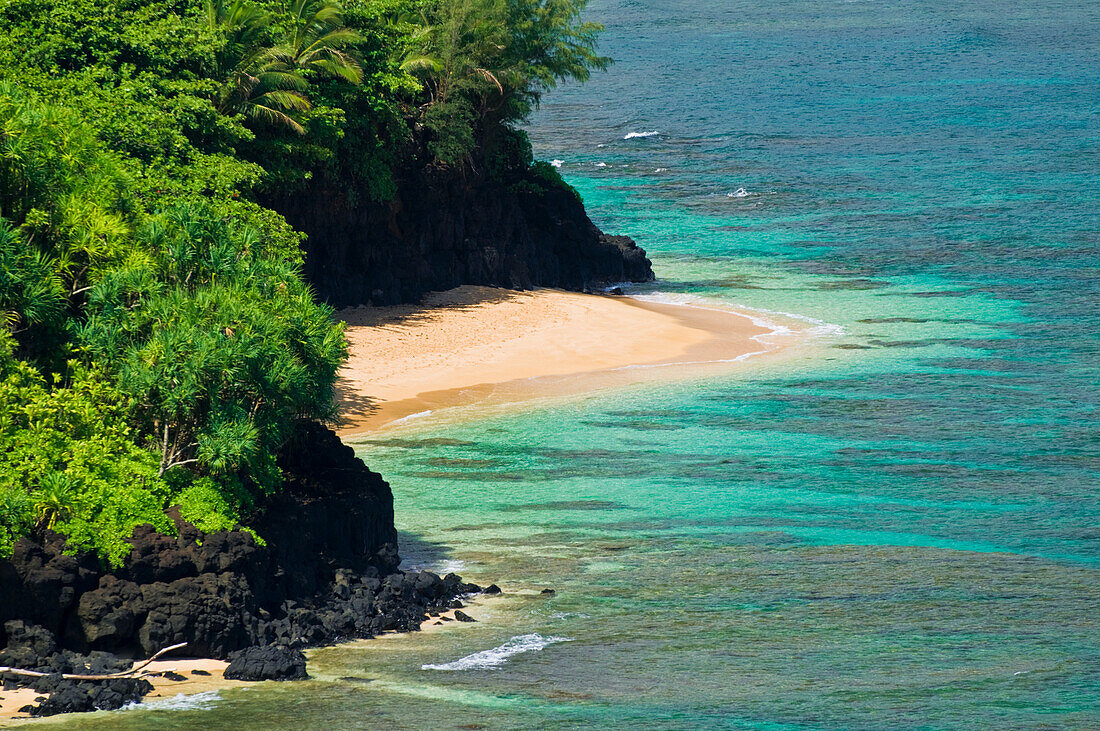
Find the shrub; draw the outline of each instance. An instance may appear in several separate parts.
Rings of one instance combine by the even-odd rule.
[[[15,539],[51,528],[67,535],[72,546],[92,551],[117,566],[131,549],[127,541],[136,525],[148,523],[167,533],[173,528],[163,511],[171,489],[158,475],[155,455],[137,444],[139,437],[131,425],[133,404],[98,371],[72,362],[66,379],[57,377],[52,389],[36,369],[13,358],[11,337],[0,333],[0,524],[0,552],[7,556]]]

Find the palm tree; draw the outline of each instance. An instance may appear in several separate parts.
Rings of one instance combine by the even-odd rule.
[[[210,31],[221,37],[221,46],[215,57],[215,76],[223,80],[214,104],[218,111],[228,115],[240,114],[244,117],[291,129],[301,135],[307,130],[294,118],[294,113],[309,110],[311,106],[305,92],[309,85],[296,71],[272,56],[272,49],[266,43],[271,30],[272,15],[243,0],[206,0],[206,16]]]
[[[235,0],[230,4],[226,4],[225,0],[205,0],[205,13],[209,29],[223,40],[223,45],[216,54],[217,72],[219,76],[227,74],[239,64],[240,60],[250,55],[254,50],[262,45],[271,23],[270,14],[243,0]]]
[[[40,479],[40,489],[33,494],[36,517],[36,527],[40,530],[53,530],[59,520],[67,518],[71,510],[74,493],[74,486],[70,477],[65,472],[52,472],[44,474]]]
[[[283,41],[273,49],[288,67],[305,72],[311,71],[328,77],[341,79],[357,85],[363,78],[362,68],[358,60],[346,50],[363,40],[357,32],[343,25],[343,7],[332,0],[295,0],[291,8],[292,28]]]
[[[433,35],[436,31],[423,9],[416,13],[404,13],[388,20],[390,26],[397,29],[396,33],[405,39],[406,45],[400,48],[397,58],[401,70],[414,75],[439,73],[444,68],[441,60],[432,53]]]
[[[425,12],[403,16],[401,21],[411,26],[410,47],[401,62],[401,69],[420,78],[429,96],[429,105],[446,102],[458,87],[473,87],[486,94],[494,89],[503,96],[504,90],[496,72],[491,69],[496,63],[504,47],[503,6],[498,2],[483,2],[479,0],[455,0],[438,5],[436,9],[437,22],[433,24]]]
[[[293,116],[293,112],[307,111],[311,106],[305,94],[308,84],[296,71],[272,56],[270,47],[266,44],[272,23],[270,14],[244,0],[234,0],[231,4],[221,0],[206,0],[205,7],[208,28],[223,41],[215,57],[215,76],[224,80],[217,93],[214,106],[224,115],[237,115],[292,129],[300,134],[306,131]]]
[[[346,49],[360,41],[360,35],[343,26],[343,8],[331,0],[296,0],[290,9],[290,29],[272,45],[266,43],[273,21],[269,14],[240,0],[228,5],[222,0],[207,0],[207,17],[211,30],[223,37],[223,44],[217,60],[219,76],[225,79],[217,95],[216,107],[222,114],[239,115],[304,134],[305,129],[296,117],[297,113],[309,111],[312,105],[306,93],[310,85],[305,75],[310,72],[355,83],[361,83],[363,73],[360,64]]]

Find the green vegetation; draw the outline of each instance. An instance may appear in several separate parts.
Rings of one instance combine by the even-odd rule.
[[[552,170],[533,163],[525,136],[514,128],[559,80],[579,79],[609,63],[594,52],[598,27],[578,19],[586,0],[300,0],[5,0],[0,3],[0,278],[0,555],[9,554],[15,539],[53,529],[116,566],[127,555],[132,528],[146,522],[165,532],[175,529],[164,511],[172,505],[204,531],[241,527],[283,481],[274,457],[300,419],[332,417],[333,384],[347,345],[328,308],[315,302],[300,274],[302,236],[262,202],[320,182],[379,202],[393,195],[403,170],[429,165],[483,170],[492,176],[519,170],[531,186],[564,185]]]

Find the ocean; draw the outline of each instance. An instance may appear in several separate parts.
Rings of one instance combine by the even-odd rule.
[[[57,721],[82,727],[521,728],[1100,728],[1100,3],[1065,2],[591,0],[587,16],[607,25],[600,49],[617,61],[609,71],[549,94],[528,128],[538,158],[554,161],[603,230],[631,235],[649,252],[659,279],[627,293],[667,301],[737,307],[812,320],[819,335],[787,358],[709,378],[606,391],[505,413],[431,415],[356,444],[360,456],[392,482],[406,562],[502,585],[505,596],[481,604],[478,623],[434,634],[394,637],[314,652],[310,682],[225,691],[165,707]]]

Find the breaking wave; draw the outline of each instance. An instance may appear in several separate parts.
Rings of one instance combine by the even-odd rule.
[[[546,637],[535,633],[513,637],[498,647],[472,654],[449,663],[439,664],[422,664],[422,670],[431,670],[452,671],[490,669],[498,668],[509,660],[513,656],[524,653],[538,651],[552,644],[571,641],[571,638],[558,637],[554,636]]]

